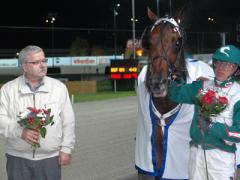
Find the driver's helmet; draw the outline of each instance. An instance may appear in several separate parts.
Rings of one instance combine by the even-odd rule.
[[[218,61],[228,62],[236,64],[239,66],[240,66],[240,52],[239,48],[238,48],[233,45],[228,45],[224,46],[216,50],[216,51],[213,55],[212,57],[213,61],[213,62],[217,60]]]

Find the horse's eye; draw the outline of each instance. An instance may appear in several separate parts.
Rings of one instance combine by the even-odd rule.
[[[177,40],[175,46],[178,48],[180,46],[180,42],[178,41]]]
[[[175,43],[174,47],[175,45],[174,49],[176,50],[180,50],[182,41],[181,42],[181,38],[179,38]]]

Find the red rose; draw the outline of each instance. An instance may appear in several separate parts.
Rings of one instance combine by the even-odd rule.
[[[228,99],[226,97],[220,96],[219,97],[219,103],[224,105],[227,104],[228,104]]]
[[[34,121],[33,117],[28,117],[27,121],[29,125],[32,125]]]
[[[44,113],[44,114],[49,115],[50,115],[50,110],[48,109],[49,110],[42,109]]]
[[[207,90],[209,91],[206,93],[208,96],[215,97],[215,93],[216,95],[215,91],[211,90]]]
[[[207,93],[203,95],[202,98],[202,103],[205,104],[209,105],[213,102],[213,98],[215,98],[210,94]]]
[[[41,110],[39,109],[34,108],[30,107],[26,108],[32,112],[32,113],[37,114],[41,112]]]

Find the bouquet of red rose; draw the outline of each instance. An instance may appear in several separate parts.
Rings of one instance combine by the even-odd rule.
[[[38,109],[30,107],[28,107],[26,112],[22,113],[21,111],[17,117],[20,119],[18,122],[20,125],[22,127],[35,130],[39,132],[42,138],[45,138],[47,132],[46,127],[47,125],[51,125],[52,126],[54,124],[53,119],[54,115],[50,116],[51,110],[52,109]],[[31,145],[33,149],[33,159],[35,156],[35,151],[37,150],[35,149],[40,147],[40,144],[38,143],[34,143]]]
[[[221,96],[216,92],[210,89],[206,90],[200,90],[197,96],[196,97],[196,103],[200,106],[200,110],[201,116],[205,117],[206,118],[211,119],[208,117],[213,117],[218,115],[220,113],[226,108],[228,104],[228,100],[225,96]]]

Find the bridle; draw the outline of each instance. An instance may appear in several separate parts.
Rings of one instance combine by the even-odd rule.
[[[162,18],[160,18],[155,22],[151,28],[150,32],[152,32],[156,27],[162,25],[160,24],[164,24],[168,23],[174,32],[177,32],[179,35],[178,41],[177,39],[174,49],[177,50],[177,59],[174,64],[172,64],[170,63],[167,55],[169,49],[164,49],[164,46],[162,46],[163,48],[163,52],[162,54],[157,56],[152,59],[152,61],[149,61],[149,65],[150,65],[156,60],[158,59],[162,59],[167,63],[168,67],[168,75],[167,79],[170,80],[171,80],[174,74],[176,67],[177,63],[181,62],[180,61],[182,50],[183,49],[184,33],[183,28],[181,28],[177,22],[172,18],[166,17]],[[159,40],[161,40],[161,44],[163,44],[162,41],[162,39]],[[150,67],[152,66],[148,66]]]

